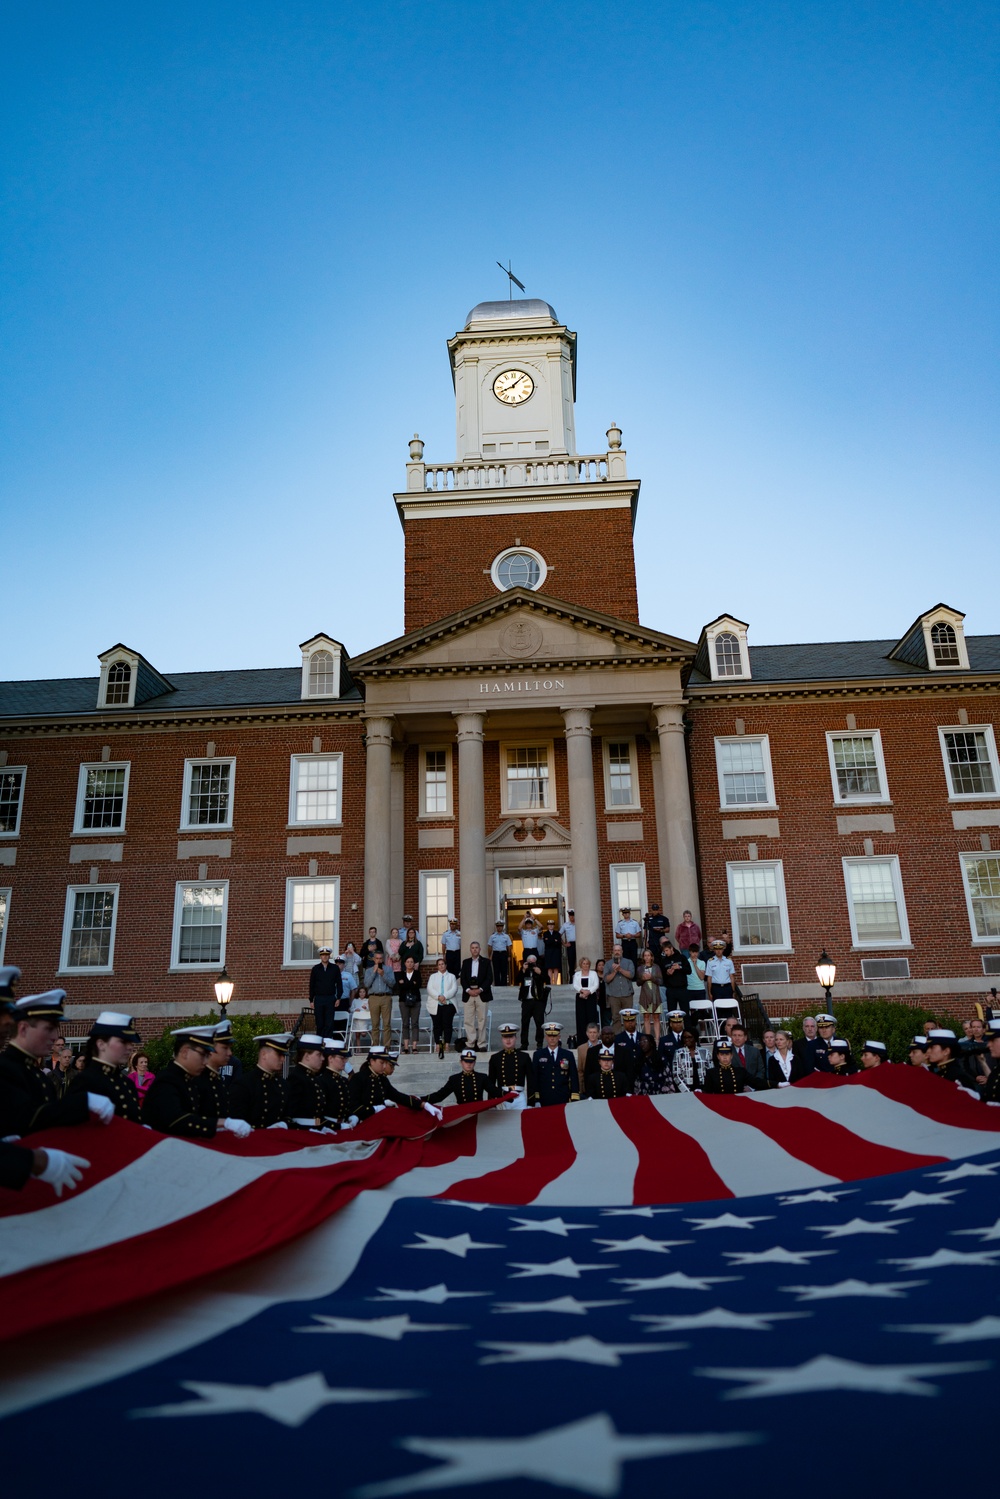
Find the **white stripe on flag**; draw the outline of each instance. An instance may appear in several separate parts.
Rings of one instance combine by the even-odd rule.
[[[882,1095],[874,1089],[855,1085],[826,1089],[783,1089],[754,1095],[754,1104],[775,1107],[805,1107],[842,1126],[866,1141],[915,1154],[957,1159],[996,1150],[1000,1142],[999,1134],[938,1123],[909,1106]]]
[[[752,1127],[739,1121],[727,1119],[701,1103],[694,1094],[652,1097],[651,1102],[668,1122],[695,1140],[707,1154],[714,1170],[733,1194],[740,1197],[828,1185],[840,1179],[821,1172],[790,1155],[780,1146]]]
[[[632,1204],[635,1176],[639,1161],[638,1149],[619,1127],[611,1115],[609,1102],[589,1099],[585,1104],[566,1106],[566,1122],[577,1156],[571,1166],[543,1188],[534,1200],[537,1205],[563,1205],[582,1204],[606,1206]]]

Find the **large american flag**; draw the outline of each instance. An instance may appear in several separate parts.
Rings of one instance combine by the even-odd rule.
[[[720,1099],[688,1094],[517,1112],[482,1105],[446,1111],[444,1126],[400,1110],[376,1116],[345,1145],[290,1131],[204,1144],[164,1138],[122,1122],[41,1136],[91,1159],[82,1187],[59,1202],[40,1182],[0,1197],[0,1331],[7,1341],[0,1410],[9,1420],[5,1470],[17,1493],[93,1492],[105,1496],[283,1492],[298,1484],[365,1499],[413,1493],[468,1495],[511,1483],[526,1497],[560,1490],[596,1495],[769,1493],[807,1485],[811,1497],[857,1492],[953,1493],[960,1469],[985,1482],[995,1466],[985,1439],[1000,1384],[1000,1113],[920,1070],[889,1066],[843,1084],[815,1081],[766,1094]]]

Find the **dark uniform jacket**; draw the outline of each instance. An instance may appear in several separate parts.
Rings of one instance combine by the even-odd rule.
[[[56,1096],[63,1097],[69,1090],[76,1075],[76,1070],[72,1065],[67,1068],[53,1067],[47,1075],[50,1083],[54,1089]]]
[[[93,1057],[81,1071],[75,1073],[70,1092],[80,1091],[103,1095],[112,1101],[116,1115],[135,1123],[141,1123],[140,1100],[135,1086],[119,1066],[106,1064]]]
[[[775,1057],[766,1057],[767,1080],[769,1087],[776,1088],[786,1081],[784,1073],[779,1063]],[[787,1082],[796,1083],[806,1075],[803,1059],[795,1055],[793,1049],[791,1068]]]
[[[495,1097],[495,1091],[487,1076],[476,1071],[469,1075],[462,1071],[452,1075],[442,1087],[427,1097],[427,1101],[434,1104],[439,1104],[452,1096],[458,1104],[478,1102]]]
[[[967,1088],[976,1088],[975,1082],[966,1060],[954,1056],[947,1062],[938,1067],[932,1066],[928,1070],[948,1080],[956,1082]]]
[[[286,1088],[287,1119],[290,1125],[302,1120],[308,1120],[308,1125],[299,1124],[298,1127],[321,1127],[328,1111],[327,1091],[323,1079],[325,1068],[317,1073],[311,1072],[299,1063],[290,1070]]]
[[[753,1086],[745,1070],[734,1063],[731,1067],[723,1067],[716,1064],[707,1069],[702,1087],[704,1092],[710,1094],[735,1094],[753,1090]]]
[[[1000,1066],[995,1065],[989,1072],[985,1084],[977,1084],[980,1097],[987,1102],[1000,1102]]]
[[[231,1116],[245,1120],[256,1128],[267,1128],[277,1123],[287,1122],[286,1087],[284,1078],[266,1072],[257,1065],[249,1074],[231,1083],[229,1090]]]
[[[310,1003],[316,998],[327,999],[341,999],[343,986],[341,970],[334,961],[325,966],[319,961],[310,971],[309,996]]]
[[[587,1097],[593,1099],[611,1099],[626,1096],[630,1093],[629,1079],[622,1072],[613,1070],[609,1073],[599,1069],[596,1075],[592,1074],[587,1078],[586,1091]]]
[[[341,1124],[351,1116],[350,1091],[351,1076],[344,1071],[332,1072],[328,1067],[321,1073],[326,1099],[326,1117]]]
[[[543,1106],[562,1104],[579,1098],[580,1091],[578,1073],[575,1056],[567,1048],[559,1047],[554,1053],[546,1046],[535,1051],[532,1059],[535,1075],[537,1100]]]
[[[159,1072],[150,1086],[142,1105],[142,1122],[163,1133],[192,1138],[212,1138],[216,1135],[218,1115],[209,1113],[201,1076],[195,1077],[186,1072],[176,1061],[171,1061],[166,1068]]]
[[[533,1099],[535,1092],[535,1084],[534,1071],[530,1055],[526,1051],[515,1049],[509,1051],[499,1050],[490,1057],[488,1068],[488,1077],[498,1096],[510,1091],[519,1091],[525,1084],[528,1100]]]
[[[86,1123],[89,1117],[86,1094],[82,1092],[59,1097],[55,1086],[34,1059],[11,1042],[0,1055],[0,1138],[7,1135],[22,1135],[53,1127]]]
[[[377,1106],[392,1103],[412,1109],[421,1109],[422,1101],[418,1098],[403,1094],[397,1090],[387,1076],[377,1075],[365,1064],[351,1077],[350,1092],[350,1113],[356,1115],[360,1122],[374,1113]]]
[[[203,1110],[206,1115],[215,1119],[232,1117],[229,1096],[229,1079],[207,1065],[199,1080],[204,1099]]]
[[[12,1143],[0,1142],[0,1187],[20,1191],[31,1176],[33,1164],[33,1149]]]
[[[859,1066],[852,1057],[848,1057],[848,1060],[843,1068],[838,1069],[828,1066],[826,1070],[829,1074],[840,1080],[855,1075],[861,1070]]]
[[[818,1037],[810,1039],[803,1036],[796,1039],[793,1043],[793,1053],[800,1060],[803,1070],[801,1075],[805,1076],[817,1069],[820,1058],[823,1063],[823,1070],[829,1070],[829,1066],[826,1060],[827,1044],[820,1041]]]
[[[614,1070],[623,1072],[630,1082],[634,1079],[639,1065],[639,1030],[631,1033],[623,1030],[616,1035],[613,1045],[615,1055]]]

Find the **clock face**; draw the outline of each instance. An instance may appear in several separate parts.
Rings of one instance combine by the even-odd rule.
[[[511,369],[500,373],[493,382],[493,392],[499,401],[512,406],[522,404],[533,394],[534,383],[530,375],[521,370]]]

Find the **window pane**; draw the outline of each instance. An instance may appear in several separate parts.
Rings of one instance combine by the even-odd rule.
[[[221,955],[224,887],[196,886],[183,889],[178,952],[178,963],[215,963],[220,961]]]
[[[531,810],[549,806],[548,791],[549,768],[546,749],[540,748],[507,749],[507,775],[508,809],[513,810]]]
[[[949,624],[936,624],[932,627],[931,634],[933,652],[936,665],[960,664],[960,660],[955,629]]]
[[[295,883],[291,888],[291,940],[290,961],[318,960],[320,948],[324,943],[333,947],[335,918],[336,882],[309,882]]]
[[[833,740],[833,747],[839,794],[842,798],[857,796],[879,796],[881,792],[876,754],[873,736],[868,735],[840,736]]]
[[[0,770],[0,833],[13,833],[17,831],[23,781],[23,770]]]
[[[299,759],[294,762],[296,781],[295,818],[296,822],[334,822],[339,820],[339,759]]]
[[[119,704],[127,704],[129,699],[131,679],[131,666],[127,663],[115,663],[109,668],[106,693],[106,703],[110,705]]]
[[[716,637],[715,647],[716,659],[716,670],[718,676],[739,676],[743,675],[739,639],[730,632],[725,632]]]
[[[309,658],[309,695],[330,695],[335,693],[336,689],[334,678],[334,659],[331,651],[317,650]]]
[[[945,733],[945,740],[954,794],[995,794],[995,783],[988,750],[987,735],[982,731]]]
[[[121,827],[123,822],[126,767],[102,767],[87,769],[82,820],[82,826],[88,829]]]
[[[75,893],[67,967],[108,966],[114,915],[114,892],[96,890]]]
[[[188,822],[192,825],[224,825],[229,821],[230,764],[207,763],[191,766],[191,775]]]
[[[535,558],[525,553],[514,553],[504,558],[497,567],[497,576],[503,590],[517,587],[532,589],[536,588],[540,578],[540,568]]]
[[[441,938],[448,925],[450,881],[447,874],[428,874],[423,877],[426,913],[426,952],[436,958],[440,951]]]
[[[969,857],[964,860],[976,936],[980,938],[1000,938],[1000,857]]]
[[[447,755],[446,750],[427,750],[425,757],[425,808],[427,813],[448,814]]]
[[[617,921],[619,909],[628,908],[639,921],[643,916],[640,883],[640,871],[636,869],[616,869],[615,874],[616,900],[613,921]]]
[[[852,863],[849,867],[849,882],[858,942],[869,943],[899,941],[902,935],[893,881],[891,864],[885,861],[874,861],[869,863]]]
[[[633,802],[632,775],[630,747],[629,742],[609,743],[609,773],[610,805],[615,806],[630,806]]]
[[[749,739],[732,742],[723,742],[718,747],[723,775],[724,805],[742,805],[768,802],[767,782],[762,741]]]
[[[9,892],[5,890],[0,891],[0,952],[2,952],[3,942],[3,937],[6,927],[7,913]]]
[[[772,867],[765,865],[733,869],[733,886],[737,917],[739,946],[767,945],[776,946],[783,942],[781,911],[776,870]]]

